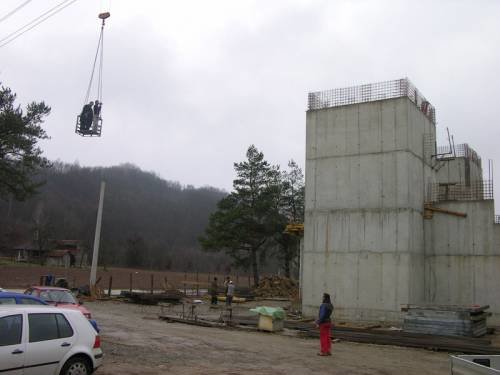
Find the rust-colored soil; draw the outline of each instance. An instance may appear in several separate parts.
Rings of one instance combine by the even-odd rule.
[[[99,281],[98,285],[104,289],[108,288],[110,278],[112,275],[112,289],[130,289],[130,275],[132,275],[132,289],[138,289],[149,290],[151,286],[151,274],[153,277],[154,289],[162,289],[166,280],[170,287],[183,288],[185,280],[187,287],[195,289],[198,280],[199,288],[207,288],[209,278],[217,276],[222,283],[224,275],[205,274],[199,273],[197,278],[196,273],[172,272],[168,271],[162,272],[137,269],[119,268],[108,268],[105,270],[99,267],[97,275]],[[0,287],[7,289],[12,288],[19,289],[26,288],[32,285],[38,285],[40,282],[40,276],[50,274],[56,277],[64,277],[68,280],[70,287],[76,287],[89,284],[90,268],[74,268],[52,267],[32,265],[16,265],[0,265]],[[239,277],[239,285],[244,286],[248,286],[248,277]],[[232,279],[236,279],[235,275]]]

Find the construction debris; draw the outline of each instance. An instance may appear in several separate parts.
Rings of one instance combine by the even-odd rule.
[[[126,291],[121,291],[121,296],[130,299],[134,303],[149,305],[156,305],[160,302],[167,302],[180,303],[181,299],[185,297],[184,293],[174,289],[170,290],[167,290],[161,293],[142,293]]]
[[[480,337],[487,333],[486,319],[490,314],[484,311],[490,306],[474,306],[470,307],[437,305],[409,305],[403,308],[407,313],[404,319],[403,328],[405,332],[432,334],[444,336],[457,336]]]
[[[259,297],[269,298],[270,297],[281,297],[289,299],[294,299],[298,297],[299,291],[298,283],[291,279],[285,277],[274,275],[275,276],[266,277],[262,278],[258,286],[255,290],[255,295]]]
[[[449,337],[416,333],[409,333],[400,331],[333,326],[331,332],[332,338],[350,342],[367,343],[381,345],[389,345],[437,350],[475,354],[500,354],[500,347],[492,346],[490,339],[485,339],[466,337]],[[319,330],[315,327],[313,323],[290,321],[284,321],[284,328],[298,331],[302,337],[319,338]],[[229,328],[227,324],[222,325],[207,318],[195,320],[178,318],[173,316],[163,315],[158,318],[168,321],[208,327]],[[255,329],[258,323],[258,319],[251,317],[239,318],[233,317],[231,324],[231,329]]]

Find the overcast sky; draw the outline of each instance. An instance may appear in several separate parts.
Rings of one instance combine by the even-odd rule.
[[[314,1],[296,0],[276,1],[216,0],[184,1],[80,0],[0,50],[0,81],[17,92],[21,103],[33,100],[44,100],[53,108],[45,126],[52,139],[42,144],[47,157],[68,162],[78,161],[83,166],[106,166],[129,162],[156,173],[163,178],[197,186],[208,185],[230,190],[234,176],[233,162],[243,160],[248,145],[255,144],[270,162],[285,165],[291,157],[304,166],[305,148],[305,116],[307,92],[408,77],[436,108],[439,140],[444,141],[445,128],[449,126],[457,144],[467,142],[482,155],[484,167],[493,158],[500,178],[499,118],[500,114],[500,0],[442,1]],[[81,138],[74,133],[74,122],[82,107],[100,27],[97,14],[109,7],[112,15],[106,25],[104,74],[102,138]],[[62,0],[34,0],[17,13],[0,24],[0,39]],[[0,18],[19,4],[24,0],[0,0]]]

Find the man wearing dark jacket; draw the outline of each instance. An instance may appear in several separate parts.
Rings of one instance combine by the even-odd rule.
[[[327,356],[331,355],[331,317],[333,310],[333,306],[331,302],[330,295],[324,292],[323,297],[323,301],[320,307],[319,313],[319,317],[316,323],[320,330],[320,339],[321,351],[317,354],[323,356]]]

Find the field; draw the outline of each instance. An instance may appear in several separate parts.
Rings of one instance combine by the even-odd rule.
[[[98,284],[102,289],[107,289],[109,285],[109,280],[112,276],[112,285],[113,289],[129,289],[131,285],[130,281],[132,280],[132,288],[142,290],[150,290],[151,286],[151,276],[153,276],[153,287],[158,290],[163,288],[166,281],[170,287],[182,289],[186,283],[187,288],[191,288],[195,289],[197,284],[202,288],[206,288],[210,279],[217,276],[222,283],[222,279],[226,276],[221,274],[192,273],[164,271],[164,272],[139,269],[121,268],[108,268],[106,269],[99,267],[96,279],[100,280]],[[0,264],[0,287],[5,288],[10,288],[21,289],[40,283],[40,276],[49,274],[59,277],[64,277],[68,280],[70,287],[76,287],[89,284],[90,268],[74,268],[50,267],[31,264],[23,264],[10,263],[6,264]],[[231,276],[238,286],[248,286],[249,280],[247,276],[243,276],[232,274]]]

